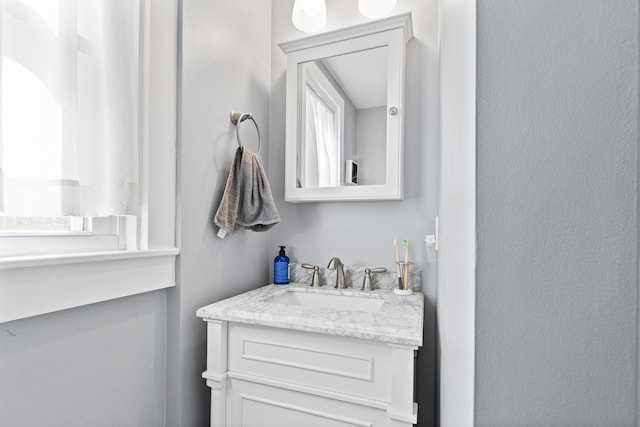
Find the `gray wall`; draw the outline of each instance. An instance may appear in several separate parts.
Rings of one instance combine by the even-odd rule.
[[[384,184],[386,177],[386,124],[387,110],[386,106],[358,110],[357,114],[358,156],[357,154],[358,166],[358,178],[359,184]]]
[[[269,144],[270,28],[271,1],[251,0],[240,3],[233,0],[182,0],[182,41],[179,118],[179,211],[181,256],[179,260],[178,287],[170,292],[167,415],[167,425],[185,427],[207,425],[209,417],[209,389],[200,375],[205,370],[206,344],[206,324],[194,314],[199,307],[268,283],[268,267],[272,258],[267,248],[267,234],[241,230],[220,240],[216,235],[218,228],[213,226],[212,219],[220,201],[237,144],[234,127],[228,117],[232,110],[252,112],[261,129],[263,158],[268,160]],[[244,122],[240,130],[245,145],[254,151],[258,148],[256,134],[251,122]]]
[[[284,183],[285,83],[286,57],[277,44],[305,36],[290,23],[293,0],[273,1],[271,55],[272,90],[271,103],[269,175],[283,223],[269,233],[269,256],[277,256],[277,245],[287,245],[291,261],[325,265],[332,256],[339,256],[344,263],[352,265],[379,265],[392,266],[395,260],[393,238],[409,239],[412,246],[412,259],[423,271],[424,291],[426,295],[425,334],[425,346],[420,352],[418,365],[419,373],[418,391],[420,407],[419,415],[421,425],[431,425],[433,421],[435,378],[435,288],[433,267],[425,261],[424,235],[433,233],[437,206],[438,84],[437,39],[437,0],[407,0],[399,2],[392,14],[412,11],[415,38],[409,42],[407,54],[407,76],[405,160],[405,201],[373,202],[314,203],[293,204],[284,202]],[[356,1],[343,2],[330,1],[327,5],[327,30],[368,21],[359,14]]]
[[[636,0],[596,1],[569,0],[507,1],[479,0],[478,4],[477,151],[477,210],[476,419],[477,426],[631,426],[635,424],[636,384],[636,339],[638,232],[638,5]]]
[[[149,293],[6,323],[0,327],[0,425],[16,427],[25,426],[69,427],[100,426],[164,426],[165,408],[166,348],[166,290]]]

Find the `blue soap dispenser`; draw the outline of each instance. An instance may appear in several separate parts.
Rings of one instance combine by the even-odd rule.
[[[280,246],[280,251],[273,261],[273,282],[277,285],[286,285],[289,281],[289,257],[285,253],[286,246]]]
[[[279,246],[280,248],[279,255],[275,257],[274,262],[274,284],[289,284],[289,265],[290,259],[285,253],[285,246]]]
[[[273,282],[277,285],[286,285],[289,281],[289,257],[285,253],[286,246],[280,246],[280,251],[273,261]]]

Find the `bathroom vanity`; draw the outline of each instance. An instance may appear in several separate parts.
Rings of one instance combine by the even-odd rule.
[[[207,366],[203,376],[211,390],[211,426],[277,427],[294,426],[411,426],[417,421],[417,405],[414,401],[414,361],[417,350],[422,344],[423,312],[423,295],[417,292],[411,295],[396,295],[390,290],[360,291],[352,289],[338,290],[328,287],[312,288],[304,284],[293,283],[289,285],[270,285],[200,308],[197,313],[207,324]]]

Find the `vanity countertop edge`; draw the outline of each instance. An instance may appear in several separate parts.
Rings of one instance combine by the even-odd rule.
[[[292,283],[287,285],[270,284],[208,305],[198,309],[196,315],[204,320],[217,320],[259,325],[349,337],[367,339],[396,344],[422,346],[423,339],[424,294],[415,291],[412,295],[398,295],[390,290],[361,291],[353,288],[341,290],[327,287],[313,288],[306,284]],[[300,292],[312,292],[337,294],[367,298],[380,298],[385,301],[378,312],[369,312],[312,307],[268,302],[271,297],[284,293],[291,289]]]

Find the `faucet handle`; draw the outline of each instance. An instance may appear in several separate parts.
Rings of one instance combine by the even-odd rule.
[[[322,286],[319,275],[319,266],[317,265],[303,264],[301,266],[306,269],[312,269],[314,270],[311,283],[310,286],[313,287],[318,287]]]
[[[378,267],[374,268],[365,268],[365,271],[363,283],[361,290],[370,291],[372,290],[371,273],[383,273],[387,271],[387,268],[383,267]]]

